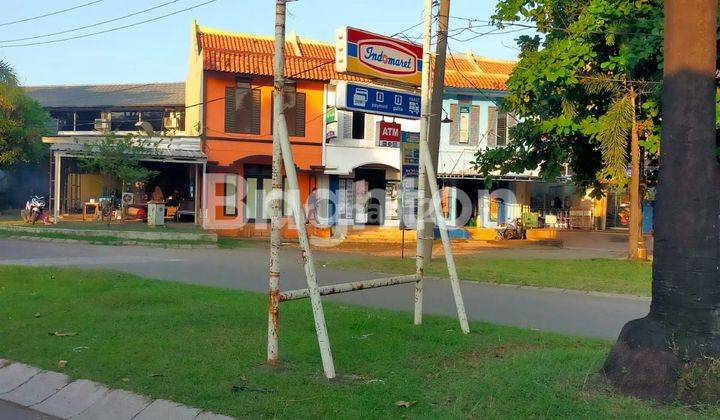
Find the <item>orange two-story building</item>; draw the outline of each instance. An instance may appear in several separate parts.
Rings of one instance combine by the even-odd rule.
[[[191,31],[191,44],[188,77],[186,83],[186,127],[192,134],[201,136],[208,162],[203,185],[204,226],[222,234],[246,236],[263,236],[269,233],[269,207],[265,198],[271,191],[273,57],[274,38],[215,30],[201,27],[193,21]],[[300,197],[303,204],[317,183],[317,176],[323,172],[324,116],[327,81],[344,77],[334,72],[334,48],[331,44],[305,40],[301,42],[297,36],[289,35],[286,46],[286,116],[300,188]],[[285,204],[284,235],[293,237],[288,208]]]

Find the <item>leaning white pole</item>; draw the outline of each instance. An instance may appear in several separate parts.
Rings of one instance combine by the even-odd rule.
[[[279,299],[279,280],[280,276],[279,261],[279,252],[281,240],[280,224],[281,220],[282,170],[280,135],[277,126],[278,121],[284,120],[284,94],[285,20],[286,9],[285,0],[277,0],[276,5],[274,69],[273,116],[274,132],[272,148],[272,183],[271,216],[270,254],[268,280],[268,328],[267,363],[274,366],[278,360]]]
[[[437,180],[434,167],[432,163],[429,159],[425,159],[425,168],[431,192],[436,222],[439,228],[444,252],[448,269],[453,294],[460,324],[463,333],[469,333],[469,327],[457,273],[446,224],[441,205],[441,199],[437,185]],[[429,157],[429,149],[427,143],[420,143],[421,153],[424,151],[425,155]]]
[[[423,162],[430,158],[421,148],[419,157],[418,180],[418,207],[416,219],[416,273],[417,279],[415,289],[414,324],[418,325],[422,324],[423,290],[423,282],[425,262],[424,229],[427,205],[425,195],[426,182],[425,171]],[[424,12],[424,30],[421,90],[421,111],[420,144],[427,144],[430,113],[430,86],[431,54],[432,0],[426,0]]]
[[[325,374],[328,379],[335,378],[335,372],[320,295],[316,278],[314,262],[307,234],[305,214],[300,203],[299,190],[295,166],[289,141],[286,121],[283,117],[276,125],[280,135],[282,150],[282,156],[290,190],[290,201],[301,247],[303,254],[305,272],[315,323],[316,330]]]

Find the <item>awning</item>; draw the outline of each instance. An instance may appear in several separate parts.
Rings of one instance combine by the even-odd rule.
[[[206,154],[200,149],[200,137],[153,137],[149,138],[143,138],[154,145],[151,149],[152,153],[140,157],[140,161],[156,161],[172,163],[204,163],[208,160]],[[80,137],[58,136],[43,137],[43,142],[50,145],[50,150],[66,156],[79,157],[83,157],[87,156],[87,144],[91,144],[99,138],[96,136],[84,136]]]

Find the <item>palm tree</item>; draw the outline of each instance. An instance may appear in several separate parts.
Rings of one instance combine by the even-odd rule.
[[[627,183],[626,169],[628,165],[628,139],[630,143],[631,179],[628,187],[630,198],[630,214],[628,248],[628,259],[646,259],[646,254],[642,229],[642,215],[640,177],[640,157],[641,153],[639,144],[640,126],[637,120],[637,110],[638,84],[625,75],[620,82],[605,75],[598,75],[587,79],[586,84],[589,92],[606,94],[611,100],[606,113],[599,118],[599,130],[597,134],[604,163],[604,170],[598,175],[604,179],[609,179],[611,184],[622,186]]]
[[[0,84],[3,84],[13,86],[18,86],[18,80],[16,75],[13,69],[10,64],[3,60],[0,60]]]
[[[17,77],[12,67],[6,61],[0,60],[0,117],[11,112],[13,107],[12,105],[14,97],[18,89],[18,82]]]
[[[652,297],[650,312],[646,317],[631,321],[625,325],[603,368],[604,373],[620,390],[633,395],[658,399],[679,399],[689,402],[718,402],[720,379],[709,369],[717,366],[720,355],[720,207],[720,170],[716,156],[715,72],[716,62],[717,0],[694,0],[690,8],[685,0],[666,0],[664,4],[665,15],[662,120],[663,125],[656,207]]]

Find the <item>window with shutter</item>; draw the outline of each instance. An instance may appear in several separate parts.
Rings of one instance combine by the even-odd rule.
[[[225,100],[225,132],[231,133],[254,134],[260,134],[261,93],[259,89],[252,89],[250,82],[246,79],[236,79],[235,87],[226,87]]]
[[[488,146],[493,146],[497,145],[497,108],[494,106],[488,106],[488,119],[487,136]]]
[[[295,121],[294,126],[295,136],[304,137],[305,135],[306,109],[306,93],[297,93],[295,98]]]
[[[284,96],[285,106],[284,112],[289,136],[305,137],[306,104],[306,94],[296,92],[294,84],[288,83],[285,88]],[[272,134],[273,116],[271,113],[271,132]],[[271,110],[272,108],[272,99],[271,101]]]
[[[507,124],[508,128],[507,143],[510,143],[512,139],[512,128],[516,126],[517,124],[517,120],[514,114],[508,112],[507,117]]]
[[[470,118],[469,141],[469,145],[477,145],[479,136],[479,121],[480,107],[474,104],[471,109]]]
[[[450,104],[450,118],[452,121],[450,125],[449,144],[454,145],[458,144],[459,136],[459,130],[460,122],[458,116],[458,104]]]
[[[339,134],[340,138],[345,139],[351,139],[353,132],[353,113],[348,111],[338,111],[338,123],[340,126]]]
[[[507,143],[507,112],[499,112],[497,120],[497,146],[505,146]]]

